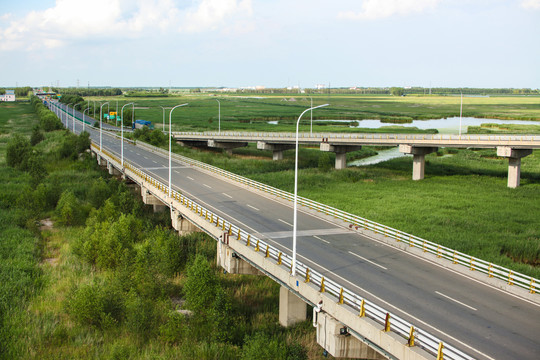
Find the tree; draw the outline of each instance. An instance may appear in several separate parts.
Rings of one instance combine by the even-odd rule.
[[[391,94],[394,96],[403,96],[404,94],[404,89],[400,87],[393,87],[389,90],[391,90]]]
[[[28,165],[28,160],[32,152],[31,144],[30,144],[29,140],[18,134],[15,134],[11,140],[9,140],[6,151],[6,161],[8,166],[20,169],[21,170],[26,170]]]
[[[186,305],[197,314],[204,316],[213,305],[218,285],[216,276],[206,258],[201,255],[197,255],[194,261],[187,270],[187,279],[184,288],[186,301]]]
[[[43,164],[44,162],[42,157],[34,153],[29,157],[28,162],[28,171],[31,177],[31,185],[35,188],[48,174],[48,173]]]

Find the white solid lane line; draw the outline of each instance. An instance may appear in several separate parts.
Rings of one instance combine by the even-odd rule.
[[[257,211],[261,211],[259,209],[255,207],[248,204],[246,204],[246,206],[251,208]]]
[[[477,309],[464,303],[457,300],[451,297],[437,291],[435,291],[435,293],[448,299],[461,305],[470,309],[474,311],[477,311]]]
[[[371,264],[379,267],[385,270],[389,270],[387,268],[368,259],[350,251],[348,251],[348,253],[357,257]]]
[[[283,220],[278,218],[277,220],[290,226],[293,227],[293,225]]]

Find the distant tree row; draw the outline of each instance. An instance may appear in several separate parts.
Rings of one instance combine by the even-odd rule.
[[[18,97],[25,97],[29,96],[29,93],[32,92],[32,88],[28,86],[24,87],[8,88],[1,88],[0,91],[0,95],[2,95],[6,93],[6,90],[14,90],[15,96]]]
[[[120,88],[60,88],[53,88],[52,90],[57,93],[61,93],[64,95],[93,96],[118,96],[124,94]]]

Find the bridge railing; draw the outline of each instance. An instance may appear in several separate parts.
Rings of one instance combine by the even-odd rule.
[[[514,134],[494,135],[486,135],[480,134],[476,135],[466,134],[462,135],[442,134],[396,134],[374,133],[308,133],[302,132],[298,134],[300,139],[312,139],[318,141],[325,139],[348,140],[396,140],[403,141],[407,140],[418,141],[424,140],[437,141],[459,141],[492,142],[499,142],[503,145],[510,141],[515,142],[540,142],[540,136],[536,135],[518,135]],[[271,132],[250,132],[229,131],[225,132],[172,132],[172,136],[190,136],[203,139],[208,137],[227,139],[225,138],[238,139],[259,139],[263,140],[282,139],[295,139],[297,133]]]
[[[339,304],[350,306],[361,317],[367,317],[379,324],[386,331],[392,331],[407,341],[410,346],[417,346],[434,355],[445,359],[460,360],[472,360],[473,358],[451,345],[446,343],[423,329],[416,327],[402,318],[367,300],[359,294],[353,292],[333,280],[326,278],[320,273],[297,260],[296,265],[297,277],[319,289],[319,292],[324,292],[334,297]],[[180,202],[180,204],[208,221],[209,225],[218,227],[232,238],[268,259],[290,270],[292,266],[292,257],[244,230],[225,219],[221,218],[210,210],[185,196],[176,190],[171,190],[171,197]],[[141,180],[154,187],[155,191],[161,192],[163,197],[168,197],[168,186],[153,177],[147,173],[128,162],[124,160],[124,167]],[[102,149],[102,153],[119,164],[120,160],[110,151]],[[99,152],[99,148],[93,144],[94,151]],[[144,147],[151,147],[145,143]]]
[[[356,230],[367,230],[403,243],[411,247],[416,247],[427,253],[434,255],[438,258],[447,260],[484,274],[489,277],[497,278],[506,282],[510,285],[514,285],[527,290],[532,294],[537,293],[539,280],[533,277],[522,274],[501,266],[469,255],[393,228],[312,200],[298,196],[298,204],[326,215],[332,216],[349,223],[349,228]],[[289,201],[294,201],[294,195],[290,193],[227,171],[187,157],[176,154],[171,155],[176,159],[194,166],[207,170],[250,187]],[[168,154],[165,150],[142,142],[137,142],[137,145],[162,154]]]

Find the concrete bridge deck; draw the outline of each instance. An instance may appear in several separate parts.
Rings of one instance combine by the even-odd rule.
[[[508,187],[514,188],[520,186],[521,158],[531,154],[533,149],[540,149],[540,135],[466,135],[426,134],[368,134],[346,133],[299,133],[298,144],[319,146],[321,151],[327,151],[336,153],[335,169],[342,169],[346,167],[346,153],[357,150],[364,146],[398,146],[401,153],[413,154],[413,180],[420,180],[424,178],[425,160],[425,155],[437,151],[439,147],[462,148],[497,148],[497,156],[509,158],[508,179]],[[257,149],[273,151],[273,160],[282,160],[284,151],[293,148],[296,140],[296,133],[250,132],[174,132],[173,136],[177,141],[189,145],[222,148],[230,151],[234,148],[257,142]]]

